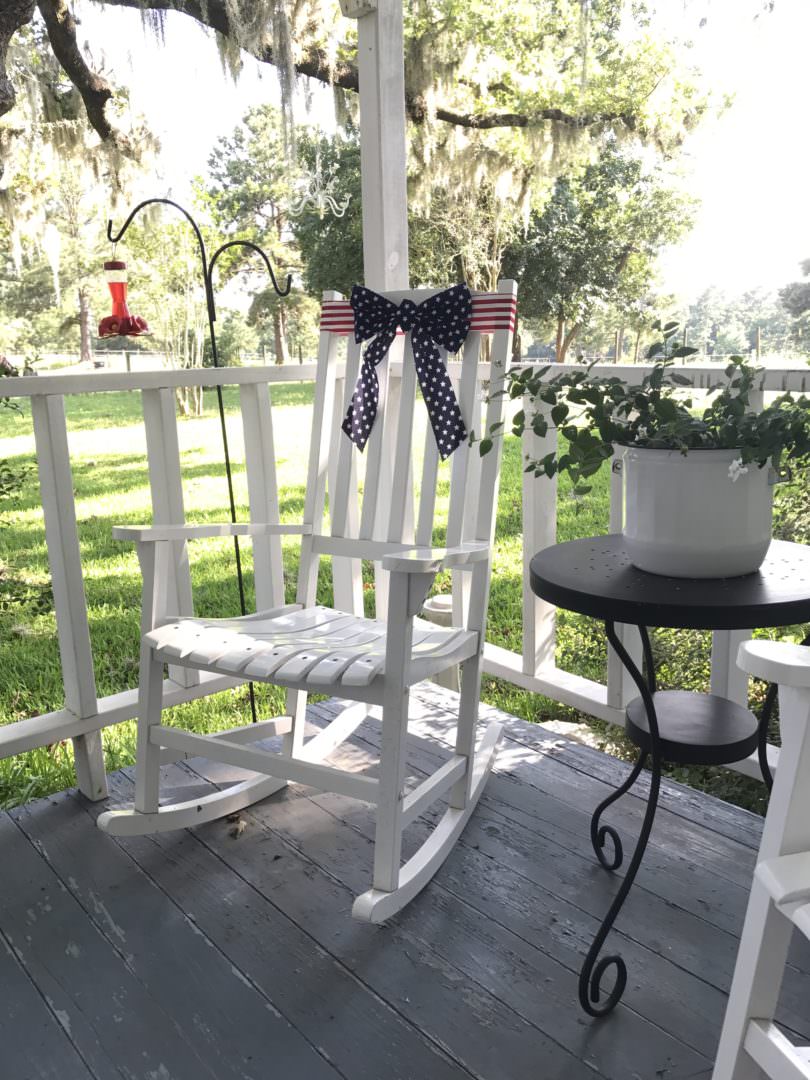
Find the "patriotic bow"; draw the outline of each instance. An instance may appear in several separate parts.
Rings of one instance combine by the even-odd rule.
[[[472,297],[467,284],[459,284],[434,295],[418,305],[406,298],[398,306],[387,298],[362,286],[353,286],[350,302],[354,313],[355,339],[358,343],[374,338],[363,354],[360,375],[342,429],[360,450],[364,449],[375,420],[379,401],[379,386],[376,367],[387,353],[395,337],[397,326],[411,333],[414,361],[419,382],[441,458],[446,460],[465,439],[467,433],[451,382],[438,350],[439,345],[454,354],[468,335],[472,314]]]

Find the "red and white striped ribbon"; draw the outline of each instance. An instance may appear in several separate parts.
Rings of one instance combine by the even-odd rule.
[[[473,308],[470,330],[479,333],[490,333],[500,330],[515,330],[517,305],[515,297],[498,293],[472,295]],[[354,330],[354,315],[349,299],[339,301],[325,301],[322,306],[320,330],[343,335],[351,335]]]

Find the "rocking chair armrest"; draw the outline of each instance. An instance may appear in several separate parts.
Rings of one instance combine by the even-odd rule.
[[[745,672],[757,678],[782,685],[800,688],[810,688],[810,648],[802,645],[766,640],[755,639],[741,643],[738,653],[737,664]]]
[[[218,523],[195,525],[119,526],[112,527],[112,535],[114,539],[142,543],[151,543],[163,541],[175,541],[226,536],[246,536],[250,537],[276,535],[306,535],[312,533],[312,526],[307,524],[264,523]]]
[[[445,569],[471,569],[474,564],[486,560],[490,553],[490,545],[483,542],[473,542],[448,548],[419,548],[415,547],[384,556],[382,563],[383,570],[411,574],[437,573]]]

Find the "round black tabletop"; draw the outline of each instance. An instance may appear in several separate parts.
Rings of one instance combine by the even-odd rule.
[[[556,544],[537,553],[530,562],[530,582],[533,593],[556,606],[604,620],[654,627],[706,629],[746,629],[786,626],[810,621],[810,546],[773,540],[765,561],[758,572],[739,577],[706,579],[673,578],[647,573],[632,566],[619,533]]]

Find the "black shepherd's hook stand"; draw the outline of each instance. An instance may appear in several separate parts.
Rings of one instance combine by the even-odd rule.
[[[196,222],[188,211],[169,198],[153,198],[142,201],[130,213],[117,234],[113,235],[113,223],[108,219],[107,236],[111,243],[116,244],[122,239],[137,214],[148,205],[162,204],[174,207],[187,219],[196,238],[204,283],[213,366],[220,367],[215,334],[216,311],[213,286],[213,273],[217,260],[223,252],[234,247],[244,247],[260,255],[268,272],[275,292],[281,297],[289,295],[292,281],[291,275],[287,276],[286,288],[280,288],[268,256],[259,246],[247,240],[230,240],[220,246],[208,260],[203,236]],[[216,386],[229,499],[231,521],[236,523],[236,511],[222,390],[218,382]],[[246,615],[246,607],[240,550],[238,536],[233,536],[241,613]],[[254,688],[251,682],[249,688],[252,719],[255,723],[257,718]]]

